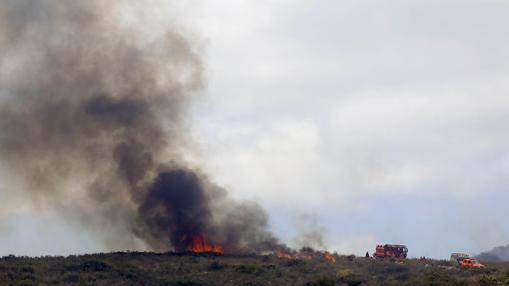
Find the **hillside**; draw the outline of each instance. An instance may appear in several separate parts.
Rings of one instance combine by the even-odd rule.
[[[471,270],[459,269],[444,261],[420,260],[408,260],[403,262],[377,261],[372,259],[349,256],[338,256],[335,263],[322,259],[306,260],[279,258],[275,256],[261,256],[249,255],[239,256],[204,254],[149,253],[133,252],[120,252],[116,253],[61,257],[42,257],[38,258],[7,256],[0,259],[0,285],[182,285],[349,285],[507,285],[509,281],[509,264],[494,263],[481,270]]]

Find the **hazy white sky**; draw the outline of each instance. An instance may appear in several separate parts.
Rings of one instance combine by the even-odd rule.
[[[509,243],[509,226],[506,221],[507,182],[509,177],[508,134],[509,114],[509,39],[506,32],[509,22],[509,3],[502,1],[198,1],[188,20],[206,40],[206,62],[210,77],[205,96],[194,109],[193,132],[201,146],[206,168],[220,184],[227,186],[235,196],[260,200],[269,211],[277,232],[289,238],[295,231],[290,222],[303,213],[316,215],[329,230],[327,240],[330,249],[361,254],[378,243],[407,243],[413,256],[447,257],[449,251],[462,250],[474,253],[496,245]]]
[[[393,1],[279,0],[196,0],[173,3],[151,0],[125,10],[125,24],[132,25],[131,15],[152,19],[137,29],[157,30],[158,25],[179,25],[191,32],[204,56],[209,84],[192,107],[189,121],[190,131],[197,144],[197,153],[188,156],[200,163],[217,183],[227,188],[236,198],[257,200],[270,212],[273,230],[289,242],[299,233],[295,221],[303,216],[311,217],[327,228],[326,244],[329,249],[345,253],[363,254],[379,243],[403,243],[409,246],[411,256],[430,256],[444,258],[454,251],[477,252],[509,242],[506,202],[509,198],[507,190],[509,175],[509,61],[508,52],[509,2],[490,0]],[[55,220],[50,213],[32,220],[21,214],[8,214],[0,223],[0,227],[15,228],[10,237],[0,238],[0,252],[37,253],[101,250],[101,246],[90,237],[65,224],[49,229],[39,227]],[[77,236],[73,243],[62,244],[54,241],[56,232]],[[39,244],[13,242],[19,237],[28,237],[39,235]],[[14,221],[27,221],[22,229]]]

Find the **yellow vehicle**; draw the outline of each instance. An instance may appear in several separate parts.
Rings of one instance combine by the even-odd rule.
[[[464,253],[452,253],[450,257],[450,261],[454,263],[459,263],[460,260],[467,258],[471,258],[472,257],[468,254]]]

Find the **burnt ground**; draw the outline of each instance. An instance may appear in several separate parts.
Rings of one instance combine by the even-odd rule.
[[[270,256],[245,255],[241,256],[202,254],[151,253],[137,252],[118,252],[111,253],[61,257],[22,257],[8,256],[0,258],[0,285],[181,285],[331,285],[509,285],[509,263],[488,264],[485,269],[459,269],[448,262],[431,260],[381,261],[360,257],[346,256],[338,256],[335,264],[320,258],[312,260],[287,259]]]

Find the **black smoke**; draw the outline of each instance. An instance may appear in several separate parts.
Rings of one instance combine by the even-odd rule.
[[[210,224],[211,213],[208,207],[209,203],[198,178],[193,172],[178,169],[171,171],[166,171],[159,173],[153,184],[149,189],[149,193],[146,199],[140,207],[140,213],[147,225],[153,237],[170,237],[176,250],[185,251],[188,245],[192,245],[192,237],[199,237],[210,232],[207,228]]]
[[[499,246],[492,249],[488,251],[483,252],[477,255],[476,258],[482,261],[497,262],[508,262],[509,260],[509,245],[505,245],[507,246]]]
[[[143,27],[124,25],[118,19],[123,6],[134,5],[136,1],[113,1],[1,0],[0,6],[0,159],[10,176],[10,183],[23,186],[34,209],[49,208],[56,211],[66,220],[74,222],[100,237],[112,248],[135,247],[140,241],[144,246],[157,251],[171,250],[184,251],[192,241],[188,237],[204,234],[211,243],[223,246],[228,251],[264,251],[279,247],[276,239],[267,229],[267,215],[256,203],[238,203],[228,198],[225,191],[208,180],[206,175],[184,160],[182,154],[189,150],[184,121],[186,108],[203,86],[203,68],[200,55],[187,35],[172,26],[166,26],[164,32],[145,31]]]

